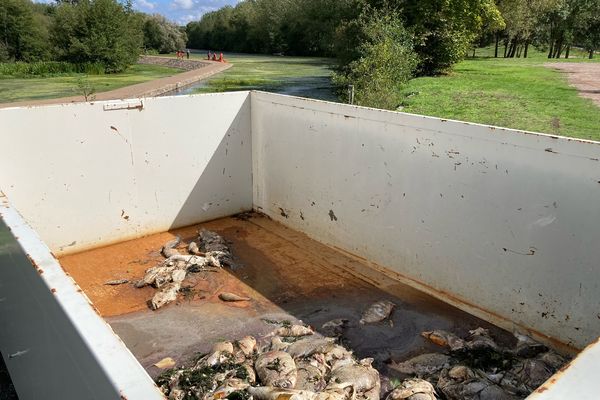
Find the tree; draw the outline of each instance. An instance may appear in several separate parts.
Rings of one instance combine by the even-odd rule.
[[[120,72],[130,65],[136,62],[139,56],[142,43],[142,33],[139,20],[122,5],[115,0],[81,0],[75,4],[64,3],[58,6],[51,27],[51,39],[57,50],[58,58],[67,61],[75,63],[102,63],[105,67],[106,72]]]
[[[160,15],[144,15],[142,24],[144,48],[156,50],[160,53],[170,53],[185,48],[187,39],[186,34],[180,30],[178,26],[166,20],[166,18]]]
[[[383,10],[377,11],[367,8],[361,15],[357,22],[363,41],[358,47],[359,58],[342,67],[339,72],[334,75],[334,82],[343,90],[348,85],[353,85],[355,90],[355,102],[359,105],[396,110],[400,105],[403,98],[401,91],[402,87],[411,79],[418,62],[418,58],[413,49],[412,37],[405,29],[400,18],[396,13]]]
[[[2,0],[0,3],[0,44],[0,60],[35,61],[46,59],[49,55],[49,50],[47,44],[47,31],[44,16],[34,12],[34,5],[28,0]]]

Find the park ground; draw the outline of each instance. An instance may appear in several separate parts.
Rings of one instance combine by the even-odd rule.
[[[436,77],[424,77],[411,80],[404,90],[405,100],[403,111],[413,113],[532,131],[595,140],[600,140],[600,108],[590,99],[582,97],[575,88],[569,84],[567,75],[553,67],[549,63],[577,62],[582,63],[598,63],[582,57],[549,61],[544,53],[533,51],[528,58],[508,59],[490,57],[492,49],[480,49],[474,58],[469,58],[459,64],[447,75]],[[600,91],[600,76],[598,76],[596,89]]]
[[[83,77],[97,93],[145,82],[173,75],[183,71],[174,68],[152,65],[135,64],[122,73],[101,75],[67,74],[62,74],[54,76],[30,77],[4,77],[0,75],[0,103],[5,103],[28,100],[35,100],[67,97],[80,94],[78,84],[79,78]]]

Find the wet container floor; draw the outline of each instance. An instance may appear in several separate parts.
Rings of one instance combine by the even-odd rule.
[[[515,341],[511,334],[439,300],[396,281],[353,258],[258,214],[242,217],[231,217],[63,257],[59,261],[92,301],[99,312],[122,339],[151,376],[155,377],[163,371],[152,365],[167,356],[182,364],[199,353],[207,352],[215,341],[238,339],[246,335],[262,337],[274,329],[273,321],[300,320],[319,330],[323,323],[340,317],[350,321],[340,340],[360,358],[373,356],[375,367],[385,376],[394,378],[395,372],[386,366],[391,361],[401,361],[424,352],[439,352],[440,348],[419,336],[423,330],[444,329],[464,337],[470,329],[486,327],[500,344],[512,345]],[[217,232],[230,242],[236,266],[216,272],[204,272],[188,275],[182,286],[189,288],[175,302],[153,312],[146,304],[156,290],[149,287],[138,289],[131,284],[108,286],[105,282],[118,279],[128,279],[133,282],[144,275],[144,271],[164,260],[159,252],[163,244],[178,234],[185,242],[196,239],[199,227]],[[363,311],[371,304],[380,300],[390,300],[396,304],[390,322],[361,326],[358,322]],[[250,301],[235,303],[223,303],[218,296],[222,291],[250,297]]]

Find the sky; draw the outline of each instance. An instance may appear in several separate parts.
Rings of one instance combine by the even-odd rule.
[[[181,25],[186,25],[189,21],[199,20],[204,13],[216,10],[226,5],[236,5],[241,0],[133,0],[134,8],[139,11],[150,14],[161,14],[171,21]],[[52,3],[54,0],[34,0],[34,1],[46,3]]]
[[[199,20],[204,13],[216,10],[226,5],[236,5],[240,0],[134,0],[134,8],[140,11],[151,14],[157,13],[163,15],[168,19],[179,24],[184,25],[191,21]]]

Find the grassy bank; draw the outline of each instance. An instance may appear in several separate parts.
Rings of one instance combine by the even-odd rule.
[[[542,52],[534,52],[529,59],[506,59],[482,58],[468,59],[458,64],[450,74],[444,76],[419,78],[412,80],[404,90],[406,95],[404,111],[413,113],[547,133],[596,140],[600,140],[600,107],[596,106],[591,100],[580,97],[575,89],[568,84],[564,74],[543,65],[549,61]],[[584,58],[559,61],[570,61],[589,62]]]
[[[81,74],[66,74],[61,76],[20,78],[0,75],[0,103],[5,103],[26,100],[56,98],[79,95],[77,81]],[[89,75],[86,79],[97,93],[135,84],[172,75],[182,71],[177,69],[151,65],[133,65],[123,73],[102,75]]]
[[[331,100],[335,100],[330,81],[332,71],[331,66],[335,61],[327,58],[305,57],[287,57],[259,55],[235,54],[227,54],[226,59],[234,66],[223,73],[209,79],[193,91],[197,93],[220,92],[242,90],[261,90]],[[193,56],[200,59],[205,58],[203,53]]]

